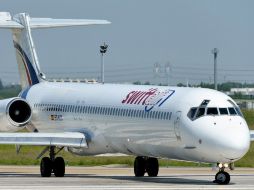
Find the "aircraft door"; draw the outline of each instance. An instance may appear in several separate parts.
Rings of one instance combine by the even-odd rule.
[[[177,111],[175,116],[174,123],[174,130],[177,140],[180,141],[181,140],[180,127],[181,115],[181,111]]]

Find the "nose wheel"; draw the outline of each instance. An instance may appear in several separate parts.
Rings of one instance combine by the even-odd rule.
[[[221,167],[219,171],[215,176],[214,184],[215,183],[216,183],[224,185],[229,184],[230,180],[230,174],[224,171],[225,169],[224,165],[223,167]]]
[[[221,171],[217,173],[215,177],[215,181],[213,182],[220,184],[228,184],[230,181],[230,177],[229,173],[228,173],[224,171]]]

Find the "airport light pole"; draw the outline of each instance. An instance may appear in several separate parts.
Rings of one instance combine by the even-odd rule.
[[[101,82],[103,85],[105,81],[104,80],[104,54],[106,53],[108,46],[109,45],[106,45],[105,41],[104,44],[100,46],[101,60]]]
[[[217,56],[219,52],[220,51],[216,48],[214,48],[213,50],[212,48],[212,53],[214,56],[214,89],[217,90]]]

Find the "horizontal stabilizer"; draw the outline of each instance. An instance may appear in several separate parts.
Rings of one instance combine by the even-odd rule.
[[[30,29],[43,28],[50,28],[78,26],[98,25],[106,24],[110,24],[110,22],[106,20],[100,20],[80,19],[62,19],[42,18],[33,18],[29,17],[28,23]],[[0,28],[13,29],[22,29],[26,27],[20,22],[19,16],[23,13],[19,14],[18,14],[13,17],[12,18],[9,12],[0,12]]]
[[[0,133],[0,144],[7,144],[24,145],[51,146],[76,147],[79,148],[88,148],[88,147],[85,136],[83,133],[75,132],[66,132],[64,133]]]
[[[97,20],[79,19],[60,19],[42,18],[31,18],[30,21],[30,27],[33,28],[52,28],[61,27],[74,26],[78,26],[95,25],[110,24],[110,22],[106,20]]]
[[[0,20],[0,28],[11,29],[21,29],[25,27],[20,24],[14,21],[4,21]]]

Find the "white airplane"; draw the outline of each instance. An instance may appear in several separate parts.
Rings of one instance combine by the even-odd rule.
[[[63,157],[56,157],[57,153],[65,147],[69,152],[82,156],[109,153],[120,153],[137,156],[134,165],[134,172],[137,177],[144,176],[146,172],[150,176],[157,176],[159,169],[158,158],[165,158],[197,162],[216,163],[220,169],[215,178],[215,182],[221,184],[228,184],[231,176],[224,170],[230,165],[244,156],[248,150],[254,133],[249,131],[247,124],[239,108],[233,99],[223,93],[211,89],[133,85],[105,84],[63,83],[47,82],[46,77],[41,71],[31,34],[31,29],[49,28],[71,26],[106,24],[111,23],[104,20],[82,20],[39,18],[31,18],[25,13],[18,14],[13,17],[7,12],[0,12],[0,28],[10,29],[12,31],[22,89],[18,97],[0,100],[0,144],[31,145],[46,145],[40,157],[49,151],[49,157],[42,158],[40,166],[41,177],[49,177],[52,173],[59,178],[65,175],[65,163]],[[30,133],[21,132],[13,133],[27,127]]]

